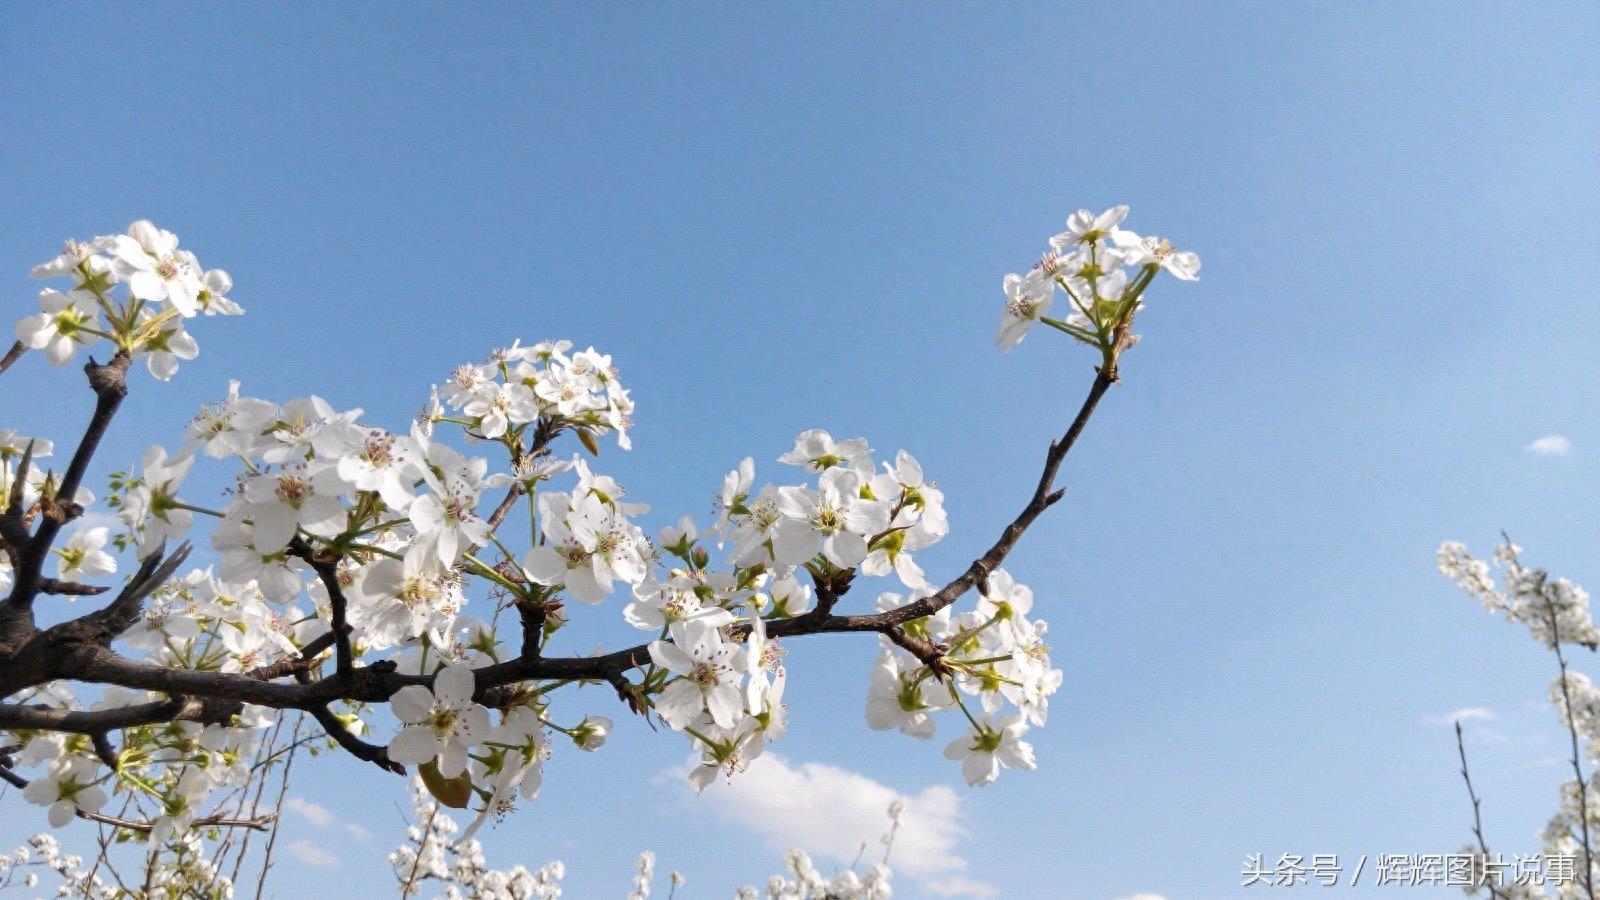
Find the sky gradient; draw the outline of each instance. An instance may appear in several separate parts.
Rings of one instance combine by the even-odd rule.
[[[1041,769],[969,791],[934,743],[867,731],[861,714],[873,641],[845,636],[790,642],[790,726],[765,796],[877,797],[863,780],[919,798],[931,850],[899,860],[901,897],[967,888],[1004,897],[1235,898],[1246,854],[1454,852],[1471,837],[1446,714],[1481,706],[1469,748],[1492,844],[1529,853],[1556,801],[1562,733],[1544,697],[1555,663],[1521,633],[1490,620],[1432,570],[1438,542],[1458,537],[1485,555],[1504,526],[1540,566],[1597,585],[1596,242],[1600,18],[1588,4],[1302,3],[438,6],[12,6],[0,26],[0,170],[7,214],[0,255],[13,320],[34,309],[28,271],[66,238],[116,231],[143,216],[177,232],[207,265],[229,269],[248,317],[198,323],[202,356],[166,385],[139,374],[93,483],[155,442],[175,445],[191,412],[241,377],[248,393],[281,401],[312,392],[399,426],[452,367],[516,339],[567,338],[613,354],[639,405],[632,454],[606,450],[600,465],[652,506],[650,531],[688,512],[705,522],[722,473],[752,454],[759,479],[809,426],[913,452],[946,492],[953,533],[922,561],[932,577],[954,574],[1010,520],[1091,379],[1092,354],[1041,332],[1007,355],[993,349],[1002,275],[1028,266],[1074,208],[1132,204],[1131,228],[1163,234],[1205,259],[1199,284],[1157,283],[1123,375],[1062,472],[1068,497],[1028,534],[1007,567],[1035,589],[1066,682],[1034,741]],[[494,863],[567,861],[569,897],[623,896],[639,849],[689,876],[685,897],[721,897],[777,868],[790,843],[829,840],[818,819],[875,835],[875,812],[690,795],[678,775],[684,743],[646,730],[598,693],[590,706],[620,720],[605,753],[557,752],[542,797],[486,837]],[[340,856],[283,867],[278,897],[336,884],[344,895],[384,878],[405,785],[349,758],[296,769],[299,794],[372,832],[369,839],[292,815],[283,839]],[[67,438],[87,408],[78,375],[33,358],[7,373],[3,425]],[[615,599],[597,611],[594,640],[628,639]],[[8,796],[0,845],[37,831]],[[1550,434],[1572,442],[1565,455],[1523,449]]]

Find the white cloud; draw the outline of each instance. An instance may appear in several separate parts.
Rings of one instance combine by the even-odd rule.
[[[961,876],[954,876],[927,881],[922,885],[928,893],[945,897],[968,897],[984,899],[998,896],[998,890],[992,885]]]
[[[338,868],[341,864],[341,860],[337,855],[308,840],[299,840],[288,844],[288,850],[297,860],[311,866],[325,868]]]
[[[338,827],[359,841],[367,841],[371,836],[370,831],[358,823],[341,820],[338,816],[325,806],[295,797],[290,797],[284,805],[291,811],[315,826],[321,828]]]
[[[1571,454],[1574,448],[1571,440],[1563,435],[1553,434],[1540,437],[1525,446],[1524,451],[1530,454],[1540,456],[1567,456]]]
[[[927,890],[947,896],[990,897],[996,892],[993,887],[955,875],[967,868],[967,861],[954,852],[964,834],[960,794],[948,787],[936,784],[911,797],[857,773],[821,763],[791,764],[770,752],[754,760],[747,771],[730,780],[719,779],[706,789],[705,804],[718,817],[760,833],[775,850],[802,849],[849,865],[866,843],[868,860],[876,859],[881,837],[888,829],[887,809],[894,800],[901,799],[906,803],[889,864],[897,872],[926,882]]]
[[[327,808],[319,804],[303,800],[292,796],[286,802],[287,808],[317,826],[326,827],[333,824],[336,820],[335,815]]]
[[[1497,715],[1490,709],[1479,707],[1470,707],[1460,709],[1443,716],[1428,717],[1423,720],[1424,724],[1435,725],[1451,725],[1458,722],[1481,721],[1491,721],[1497,719]]]
[[[1117,899],[1119,900],[1167,900],[1161,895],[1150,893],[1140,893],[1123,897]]]

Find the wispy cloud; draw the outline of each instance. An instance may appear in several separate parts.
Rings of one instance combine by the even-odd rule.
[[[319,804],[294,797],[287,799],[285,806],[291,811],[315,825],[321,827],[326,827],[335,823],[336,817],[329,809]]]
[[[924,882],[923,887],[928,894],[946,897],[992,898],[998,895],[998,890],[992,885],[961,876],[950,877],[931,880]]]
[[[760,833],[775,850],[798,848],[848,864],[867,846],[866,860],[876,860],[881,837],[888,829],[887,807],[898,798],[906,803],[890,863],[896,871],[923,881],[928,891],[946,896],[991,897],[996,893],[992,886],[958,876],[968,865],[955,851],[966,832],[960,796],[947,786],[932,786],[915,795],[906,795],[861,774],[825,764],[809,763],[794,765],[769,752],[753,761],[748,770],[729,781],[720,779],[707,788],[702,807],[718,817]]]
[[[1456,710],[1446,715],[1427,717],[1422,720],[1424,724],[1433,725],[1452,725],[1458,722],[1481,721],[1491,721],[1497,719],[1497,715],[1491,709],[1480,707],[1469,707]]]
[[[336,868],[341,866],[341,860],[336,854],[308,840],[297,840],[287,845],[288,850],[294,858],[303,863],[314,867],[327,868]]]
[[[320,828],[338,827],[359,841],[366,841],[371,837],[370,831],[358,823],[341,820],[338,816],[325,806],[295,797],[291,797],[285,803],[286,808],[299,817]]]
[[[1167,900],[1161,895],[1150,893],[1138,893],[1140,894],[1129,895],[1124,897],[1118,898],[1118,900]]]
[[[1565,436],[1557,434],[1552,434],[1538,438],[1523,447],[1525,453],[1537,456],[1556,457],[1568,456],[1573,452],[1574,446],[1571,440]]]

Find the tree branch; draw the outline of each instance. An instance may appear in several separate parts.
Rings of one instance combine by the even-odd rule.
[[[243,674],[170,668],[131,660],[107,649],[108,639],[136,622],[143,597],[170,576],[187,552],[187,545],[158,566],[159,553],[147,558],[127,588],[104,610],[34,635],[0,670],[0,697],[53,680],[66,679],[144,689],[181,697],[218,700],[308,711],[344,750],[390,771],[403,772],[405,768],[388,759],[385,748],[359,739],[340,722],[327,706],[335,701],[385,702],[407,684],[432,685],[433,676],[400,674],[391,661],[358,668],[348,658],[332,676],[314,681],[308,676],[317,654],[340,643],[340,628],[306,646],[300,654]],[[943,675],[943,647],[905,633],[903,624],[939,612],[975,586],[982,587],[1035,520],[1064,495],[1053,486],[1060,467],[1116,376],[1101,370],[1067,432],[1050,444],[1040,478],[1030,499],[987,552],[935,594],[880,614],[834,615],[831,608],[849,587],[852,570],[818,580],[818,607],[805,614],[767,623],[768,633],[775,637],[864,631],[881,634]],[[546,658],[526,647],[519,657],[475,670],[478,696],[499,687],[536,679],[609,682],[624,699],[635,693],[622,673],[650,664],[647,643],[597,656]],[[309,553],[332,597],[342,598],[334,562],[318,560]],[[283,675],[296,675],[296,683],[276,682]],[[524,620],[525,632],[536,623],[535,614]],[[735,636],[748,631],[748,624],[734,627]]]
[[[28,348],[20,341],[16,341],[9,349],[2,359],[0,357],[0,373],[4,372],[23,356]]]
[[[63,508],[62,514],[42,516],[38,529],[21,553],[16,569],[15,583],[7,604],[19,610],[29,609],[39,590],[43,564],[62,526],[74,516],[74,511],[81,512],[72,501],[92,459],[127,391],[125,376],[132,358],[126,350],[119,350],[106,364],[98,364],[91,358],[84,367],[90,386],[96,396],[95,408],[85,432],[55,492]]]

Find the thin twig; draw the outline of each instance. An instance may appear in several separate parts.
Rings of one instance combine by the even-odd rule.
[[[1461,774],[1464,780],[1472,806],[1474,819],[1473,832],[1477,839],[1480,850],[1485,862],[1484,866],[1485,884],[1494,900],[1500,900],[1501,894],[1496,884],[1488,878],[1488,867],[1489,851],[1483,831],[1481,817],[1481,800],[1476,794],[1470,777],[1465,749],[1461,722],[1458,718],[1454,724],[1459,757],[1461,762]]]

